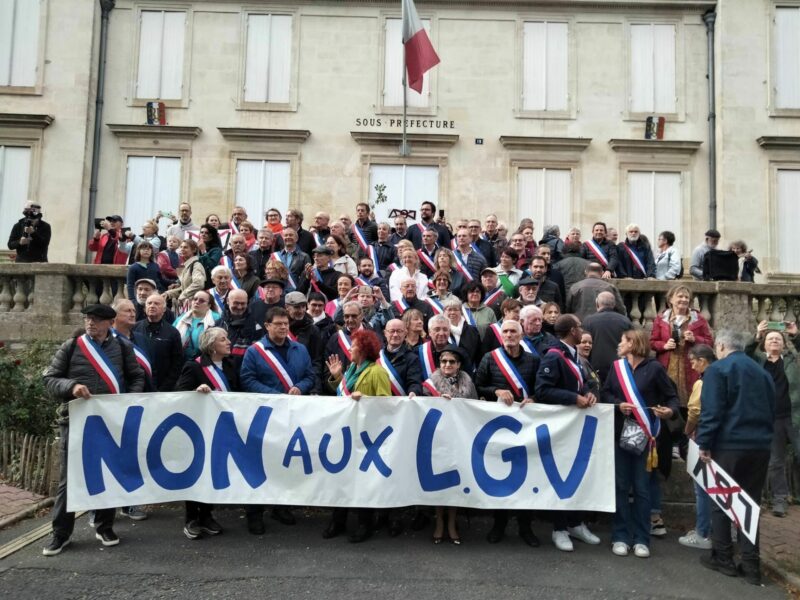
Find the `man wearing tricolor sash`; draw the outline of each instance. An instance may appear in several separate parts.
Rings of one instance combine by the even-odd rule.
[[[141,333],[133,331],[136,323],[136,312],[132,301],[125,299],[118,299],[111,305],[117,314],[112,325],[111,333],[121,341],[127,344],[133,349],[137,362],[144,371],[145,375],[145,392],[151,392],[156,391],[152,361],[148,351],[145,337]]]
[[[370,258],[373,263],[375,271],[385,271],[391,263],[397,262],[397,251],[394,245],[389,241],[391,230],[388,223],[383,222],[377,226],[377,240],[369,244],[366,249],[360,247],[357,254],[358,262],[362,259],[366,258]]]
[[[144,371],[137,361],[132,348],[111,335],[112,322],[117,314],[110,306],[95,304],[83,308],[85,333],[66,341],[58,350],[43,375],[45,387],[51,396],[63,401],[58,410],[58,421],[60,428],[60,454],[61,466],[59,484],[51,515],[53,527],[52,537],[43,551],[44,556],[57,556],[69,543],[74,528],[75,514],[67,511],[67,467],[69,428],[68,402],[75,399],[85,399],[94,394],[138,393],[144,391],[145,381]],[[96,539],[106,546],[118,545],[119,539],[112,529],[116,510],[112,508],[95,511]]]
[[[310,290],[324,294],[329,299],[337,298],[337,283],[340,273],[332,268],[331,263],[333,254],[333,250],[324,245],[320,245],[312,251],[313,264],[306,265],[302,276],[296,281],[297,285],[297,291],[307,294]]]
[[[394,395],[401,396],[407,396],[421,395],[422,391],[421,386],[422,378],[418,354],[404,343],[407,331],[406,326],[401,319],[392,319],[386,325],[384,332],[386,343],[385,348],[381,353],[378,363],[387,370]]]
[[[618,264],[616,273],[617,277],[639,279],[655,278],[655,262],[653,252],[650,245],[641,237],[639,225],[629,224],[626,230],[626,239],[618,247]]]
[[[356,205],[356,219],[353,223],[351,229],[351,239],[356,242],[360,249],[366,249],[359,240],[359,235],[367,247],[378,239],[378,227],[377,223],[369,218],[370,208],[367,203],[361,202]]]
[[[416,251],[420,261],[420,270],[429,278],[437,272],[436,258],[436,254],[439,247],[437,243],[437,232],[432,229],[426,229],[422,234],[422,246]]]
[[[273,256],[282,262],[286,267],[289,273],[289,280],[292,286],[296,288],[297,284],[305,270],[306,265],[312,264],[311,258],[297,246],[298,238],[297,232],[290,228],[283,231],[282,236],[284,243],[284,249],[274,252]],[[263,275],[263,272],[258,275]]]
[[[435,314],[431,304],[417,297],[417,282],[412,278],[407,278],[400,283],[401,298],[392,303],[392,308],[395,314],[394,317],[400,318],[405,311],[411,308],[418,310],[422,313],[424,322],[427,323],[430,318]]]
[[[466,227],[461,227],[456,234],[457,247],[453,250],[456,260],[456,267],[468,281],[479,281],[481,272],[485,268],[489,266],[485,258],[473,248],[469,231]]]
[[[412,243],[415,249],[420,249],[422,245],[422,233],[427,229],[434,229],[437,233],[437,242],[440,247],[449,247],[450,241],[452,236],[446,225],[435,220],[436,207],[434,203],[429,201],[425,201],[421,203],[419,214],[420,219],[418,223],[409,226],[407,237]]]
[[[600,263],[603,267],[604,271],[602,276],[605,280],[613,277],[616,272],[618,264],[618,255],[616,245],[611,241],[607,239],[607,229],[605,223],[598,222],[593,225],[592,232],[592,238],[585,242],[581,250],[581,256],[585,259]]]
[[[522,406],[533,401],[533,394],[539,362],[539,357],[524,351],[520,344],[523,332],[522,326],[516,321],[505,320],[502,324],[503,345],[489,353],[484,355],[476,372],[475,383],[480,396],[489,401],[501,402],[508,406],[518,403]],[[516,511],[520,538],[531,547],[537,547],[541,544],[531,528],[532,511]],[[494,523],[487,537],[489,543],[498,543],[503,537],[511,511],[494,510]]]
[[[559,404],[584,409],[596,404],[597,398],[591,393],[577,355],[577,346],[582,336],[581,321],[573,314],[564,314],[559,317],[555,324],[554,329],[559,341],[555,347],[550,348],[542,358],[536,378],[535,395],[537,402],[548,404]],[[591,532],[583,521],[583,514],[572,511],[556,511],[554,515],[552,539],[556,547],[562,551],[571,552],[574,548],[571,538],[577,539],[589,544],[600,544],[600,539]]]
[[[368,257],[362,257],[358,262],[358,268],[359,274],[356,278],[357,285],[366,285],[373,288],[379,287],[384,297],[388,299],[390,296],[388,284],[387,280],[379,275],[372,259]]]

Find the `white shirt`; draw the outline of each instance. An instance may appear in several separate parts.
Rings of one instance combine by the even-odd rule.
[[[428,277],[418,270],[412,276],[406,267],[402,267],[392,272],[389,279],[390,300],[393,302],[399,300],[402,296],[400,286],[403,281],[407,279],[412,278],[416,281],[417,298],[425,298],[428,294]]]

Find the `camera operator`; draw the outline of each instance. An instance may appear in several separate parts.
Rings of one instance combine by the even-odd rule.
[[[12,228],[8,242],[8,249],[16,251],[15,262],[24,263],[48,262],[48,249],[51,237],[51,226],[42,220],[41,205],[28,201],[23,210],[24,217],[17,222]]]
[[[122,217],[118,215],[112,215],[96,222],[96,230],[93,237],[89,242],[89,250],[96,252],[93,262],[96,264],[127,264],[128,255],[119,250],[119,241],[128,238],[122,231],[123,221]]]

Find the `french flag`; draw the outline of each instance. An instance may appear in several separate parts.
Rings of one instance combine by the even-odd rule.
[[[413,0],[402,0],[403,30],[403,41],[405,52],[405,60],[407,72],[408,86],[421,95],[423,87],[423,77],[426,72],[437,65],[440,61],[425,30],[416,10]]]

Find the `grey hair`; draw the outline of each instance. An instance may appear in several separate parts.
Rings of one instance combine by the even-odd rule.
[[[449,297],[442,302],[443,308],[447,308],[454,307],[458,308],[460,310],[462,306],[462,301],[455,297]]]
[[[503,322],[503,327],[507,324],[513,324],[515,329],[518,333],[522,333],[523,332],[523,328],[521,324],[517,321],[510,320],[506,318]]]
[[[550,235],[555,236],[560,236],[560,229],[558,225],[546,225],[544,229],[544,235],[546,236]]]
[[[521,308],[520,314],[520,320],[524,320],[533,315],[537,315],[543,318],[543,314],[540,308],[534,305],[526,305]]]
[[[748,333],[732,329],[721,329],[716,336],[715,343],[723,346],[730,351],[743,351],[750,337]]]
[[[211,278],[212,278],[219,274],[226,274],[232,277],[231,270],[226,266],[222,265],[218,265],[212,269],[211,274]]]
[[[222,335],[226,335],[227,333],[222,327],[212,327],[207,329],[201,334],[199,342],[199,349],[201,353],[210,355],[212,353],[213,347],[217,341]]]
[[[358,301],[357,301],[352,300],[347,302],[342,305],[342,313],[344,313],[344,310],[348,308],[349,307],[357,307],[361,315],[362,313],[363,315],[363,309],[361,305]]]
[[[129,302],[135,307],[130,299],[122,298],[118,298],[111,304],[111,308],[117,311],[126,303]]]
[[[597,308],[614,308],[616,304],[616,300],[612,292],[605,291],[604,292],[600,292],[596,298],[596,304]]]
[[[428,328],[429,330],[434,326],[439,323],[444,324],[449,330],[450,326],[450,320],[445,316],[441,314],[433,316],[429,319],[428,324]]]

